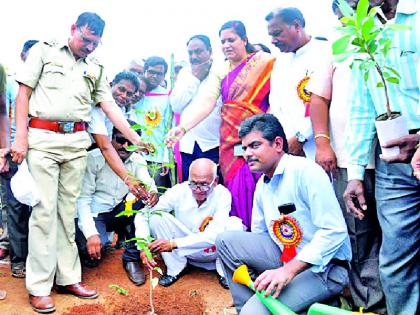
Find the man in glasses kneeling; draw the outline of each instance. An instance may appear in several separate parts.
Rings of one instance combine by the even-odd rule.
[[[219,281],[223,288],[228,288],[227,283],[216,252],[215,241],[218,234],[227,230],[243,230],[243,225],[241,219],[229,216],[232,198],[229,191],[223,185],[218,185],[217,166],[214,162],[206,158],[201,158],[192,162],[189,173],[189,181],[178,184],[167,190],[160,198],[158,203],[152,210],[161,210],[164,214],[150,216],[148,225],[146,217],[139,213],[135,217],[136,236],[145,238],[150,234],[155,239],[148,247],[154,253],[160,253],[168,271],[160,277],[159,284],[163,286],[169,286],[176,282],[185,272],[187,264],[210,270],[216,269],[219,276]],[[140,256],[144,265],[148,268],[156,267],[156,262],[148,259],[142,251]]]

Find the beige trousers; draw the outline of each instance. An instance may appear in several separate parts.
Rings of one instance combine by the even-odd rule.
[[[44,296],[49,295],[55,279],[56,284],[61,285],[75,284],[81,281],[81,268],[75,238],[75,225],[74,221],[76,209],[76,200],[79,194],[86,166],[86,150],[57,146],[53,150],[43,151],[45,150],[29,149],[27,159],[30,171],[40,191],[41,200],[39,204],[34,207],[29,222],[29,230],[26,286],[30,294],[37,296]]]

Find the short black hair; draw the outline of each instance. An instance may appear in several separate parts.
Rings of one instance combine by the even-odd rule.
[[[90,32],[96,36],[102,37],[105,24],[104,20],[98,15],[96,13],[90,12],[85,12],[81,14],[80,14],[76,22],[76,26],[79,28],[86,26],[89,28]]]
[[[276,137],[280,136],[283,140],[283,151],[287,153],[288,151],[288,144],[286,136],[283,128],[278,119],[274,115],[270,114],[257,114],[246,119],[240,124],[239,131],[239,136],[241,139],[250,133],[256,131],[261,131],[263,138],[267,140],[272,143]]]
[[[255,47],[257,45],[261,47],[261,50],[267,53],[271,53],[271,50],[265,45],[261,43],[257,43],[252,45]]]
[[[301,11],[298,9],[294,7],[285,7],[287,8],[283,8],[277,9],[269,13],[265,18],[265,19],[268,23],[270,21],[274,18],[278,18],[283,22],[290,26],[291,25],[296,21],[297,21],[303,29],[305,26],[305,20]]]
[[[27,40],[24,44],[22,48],[21,54],[22,52],[23,54],[29,51],[32,47],[33,46],[40,41],[37,40]]]
[[[242,40],[246,40],[247,42],[245,49],[246,48],[247,53],[251,53],[255,52],[255,48],[249,42],[247,35],[246,29],[244,23],[238,20],[232,20],[223,24],[219,31],[219,38],[223,30],[232,29]]]
[[[212,49],[211,44],[209,37],[205,35],[199,34],[197,35],[193,35],[187,42],[187,47],[191,41],[195,39],[197,39],[203,42],[207,49],[208,50]]]
[[[112,130],[112,138],[114,138],[116,134],[121,134],[121,132],[114,126]],[[131,127],[137,125],[137,123],[131,120],[126,119],[128,120],[127,121]],[[141,130],[141,129],[138,129],[134,131],[139,135],[140,137],[142,133]]]
[[[167,63],[162,57],[156,56],[152,56],[148,58],[147,58],[144,65],[144,71],[147,71],[148,69],[148,68],[159,65],[163,65],[164,69],[164,73],[166,74],[168,68],[168,64]]]
[[[114,78],[112,82],[112,85],[114,85],[118,83],[122,80],[127,80],[131,82],[134,85],[135,89],[135,93],[139,88],[140,83],[138,77],[133,72],[127,71],[121,71],[123,72],[119,72]]]

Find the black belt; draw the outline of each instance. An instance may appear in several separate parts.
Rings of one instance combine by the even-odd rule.
[[[331,259],[330,263],[344,268],[348,271],[350,271],[350,266],[348,261],[338,259],[334,258],[332,259]]]

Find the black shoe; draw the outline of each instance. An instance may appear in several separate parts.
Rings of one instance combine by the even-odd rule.
[[[126,272],[128,277],[134,284],[138,286],[145,283],[146,277],[144,272],[142,268],[141,267],[139,262],[127,262],[123,261],[123,266]]]
[[[165,274],[159,278],[159,284],[165,287],[167,287],[173,284],[174,283],[181,277],[180,274],[176,275],[177,276],[172,276]]]
[[[226,278],[222,276],[219,276],[219,284],[225,289],[229,289],[229,286]]]

